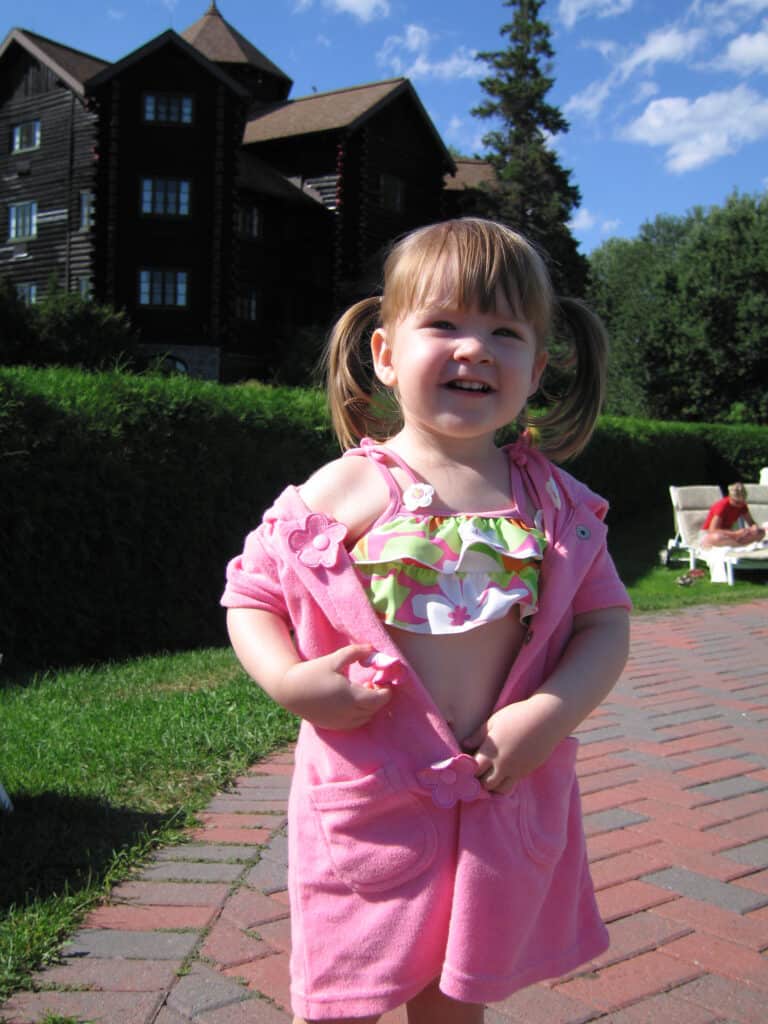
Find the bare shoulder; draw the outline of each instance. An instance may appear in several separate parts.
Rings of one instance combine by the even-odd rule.
[[[386,485],[376,467],[365,456],[351,456],[328,463],[311,476],[300,488],[301,497],[309,509],[323,513],[345,525],[353,542],[372,524],[385,509],[389,497]]]

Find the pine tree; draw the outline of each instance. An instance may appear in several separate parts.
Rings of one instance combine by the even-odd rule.
[[[511,22],[501,26],[500,35],[508,37],[509,45],[505,50],[478,53],[478,59],[486,62],[492,72],[479,83],[488,99],[472,110],[473,115],[498,121],[498,126],[483,137],[483,142],[490,152],[485,157],[495,167],[499,180],[498,188],[485,191],[480,206],[483,212],[522,232],[550,256],[552,274],[557,290],[576,296],[584,294],[588,273],[588,261],[579,252],[567,223],[580,202],[580,190],[571,181],[571,172],[562,167],[551,145],[552,138],[569,131],[569,125],[558,108],[547,102],[546,97],[553,84],[551,70],[554,53],[550,40],[550,26],[539,17],[544,0],[502,0],[503,5],[514,12]]]

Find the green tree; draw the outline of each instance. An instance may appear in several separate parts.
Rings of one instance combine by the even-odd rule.
[[[478,209],[522,232],[545,251],[551,259],[551,272],[558,290],[577,296],[584,294],[590,264],[580,252],[567,224],[580,202],[579,188],[571,182],[570,171],[562,166],[552,146],[552,139],[568,131],[569,126],[559,109],[546,100],[554,80],[551,75],[554,52],[550,41],[551,27],[539,17],[544,0],[503,0],[503,5],[513,10],[512,20],[501,26],[500,34],[509,40],[506,49],[478,53],[478,58],[487,64],[490,72],[479,84],[488,98],[471,111],[481,119],[492,119],[497,125],[482,138],[489,152],[486,157],[496,170],[499,181],[498,188],[483,189]]]
[[[611,240],[592,253],[590,299],[610,330],[612,352],[607,407],[612,412],[683,420],[768,422],[768,266],[768,198],[733,194],[722,207],[696,208],[683,218],[661,217],[643,226],[636,240]]]

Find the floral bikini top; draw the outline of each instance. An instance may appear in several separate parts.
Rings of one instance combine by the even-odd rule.
[[[352,548],[349,555],[376,614],[387,625],[415,633],[444,634],[464,632],[506,615],[512,606],[519,605],[521,620],[537,611],[540,562],[547,543],[537,515],[535,527],[524,523],[517,508],[480,514],[435,514],[429,510],[435,492],[430,485],[418,480],[412,470],[394,453],[365,439],[360,447],[345,454],[367,456],[375,462],[387,484],[391,498],[388,508]],[[402,493],[386,462],[398,464],[412,481]]]

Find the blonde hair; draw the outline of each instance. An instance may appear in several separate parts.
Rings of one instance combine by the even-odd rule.
[[[568,389],[546,413],[530,419],[524,409],[518,421],[522,429],[534,425],[538,445],[548,456],[562,461],[578,453],[589,440],[602,404],[607,356],[607,338],[599,318],[578,300],[556,298],[544,259],[526,238],[502,224],[477,218],[466,218],[433,224],[410,233],[394,245],[385,261],[383,295],[362,300],[346,311],[333,327],[325,357],[328,398],[334,428],[342,448],[352,447],[365,435],[383,441],[400,427],[399,412],[389,392],[376,380],[370,356],[370,336],[377,327],[391,328],[410,313],[424,307],[437,296],[449,295],[459,309],[472,308],[493,313],[499,295],[534,329],[539,351],[547,350],[554,327],[567,335],[567,354],[554,365],[575,369]]]
[[[739,500],[746,500],[747,496],[746,486],[741,482],[736,482],[728,485],[728,491],[729,497]]]

